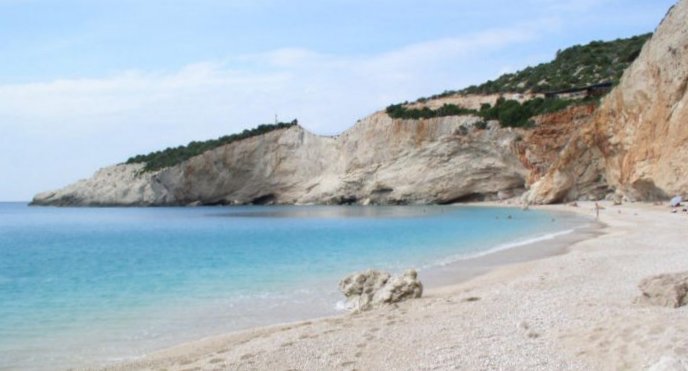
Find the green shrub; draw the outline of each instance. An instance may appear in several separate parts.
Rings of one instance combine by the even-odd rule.
[[[445,104],[441,107],[435,110],[425,107],[418,109],[415,108],[411,109],[405,107],[404,103],[390,105],[386,108],[386,112],[391,118],[398,119],[424,119],[437,117],[454,116],[462,115],[477,114],[477,111],[460,107],[454,104]]]
[[[386,111],[389,116],[395,119],[420,119],[449,116],[472,115],[478,116],[486,120],[477,123],[475,127],[484,130],[487,126],[487,120],[499,120],[501,127],[530,127],[534,125],[532,118],[538,115],[560,111],[572,105],[579,104],[584,104],[596,101],[600,98],[586,98],[581,100],[553,98],[536,98],[521,103],[515,100],[507,100],[503,97],[499,97],[494,106],[487,104],[482,104],[479,111],[460,107],[453,104],[446,104],[435,110],[425,107],[421,109],[407,109],[404,104],[396,104],[388,106]]]

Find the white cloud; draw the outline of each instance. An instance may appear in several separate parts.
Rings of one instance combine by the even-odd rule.
[[[271,116],[272,107],[308,115],[313,108],[311,104],[325,106],[332,110],[352,99],[371,101],[378,107],[381,101],[391,95],[403,98],[416,93],[419,86],[424,86],[439,75],[460,71],[449,66],[470,65],[473,59],[486,52],[512,44],[530,40],[536,37],[532,27],[518,27],[512,29],[494,30],[459,38],[450,38],[411,45],[400,49],[374,55],[349,57],[323,54],[303,49],[281,49],[259,54],[241,56],[220,62],[205,62],[189,65],[177,71],[169,72],[128,71],[99,79],[54,80],[50,82],[0,86],[0,117],[13,117],[25,125],[51,126],[56,122],[64,122],[62,129],[78,129],[84,125],[100,124],[100,118],[114,115],[131,123],[160,115],[161,110],[175,112],[179,118],[175,125],[185,125],[183,120],[203,116],[208,110],[233,115],[223,118],[237,125],[244,125]],[[346,114],[347,123],[336,117],[318,117],[316,127],[325,131],[342,128],[351,122],[351,115],[361,115],[363,111]],[[452,82],[448,83],[439,82],[447,88],[459,87]],[[468,76],[456,76],[457,81],[465,80]]]

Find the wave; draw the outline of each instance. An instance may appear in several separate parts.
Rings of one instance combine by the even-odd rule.
[[[492,248],[474,253],[453,255],[436,262],[421,267],[420,269],[429,269],[435,267],[442,267],[460,261],[468,260],[477,258],[503,251],[536,243],[553,239],[573,233],[578,228],[573,228],[571,229],[549,233],[514,242],[500,244]]]

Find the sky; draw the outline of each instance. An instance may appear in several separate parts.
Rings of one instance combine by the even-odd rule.
[[[509,0],[423,0],[322,0],[318,1],[236,0],[0,0],[0,201],[28,201],[38,192],[56,189],[93,174],[99,168],[121,162],[134,155],[229,134],[264,123],[296,119],[307,129],[321,135],[338,134],[362,118],[393,103],[461,88],[552,59],[558,49],[595,40],[610,40],[653,31],[675,0]]]

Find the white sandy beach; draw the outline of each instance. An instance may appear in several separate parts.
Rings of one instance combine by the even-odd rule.
[[[668,207],[645,204],[627,204],[619,206],[603,203],[600,219],[606,226],[602,234],[574,243],[566,254],[499,267],[475,278],[428,291],[423,298],[368,312],[242,331],[186,344],[150,355],[134,362],[117,365],[110,369],[225,370],[409,370],[449,369],[564,370],[647,369],[665,357],[671,357],[688,367],[688,306],[676,309],[638,304],[634,300],[641,295],[637,285],[645,277],[688,270],[688,217],[685,213],[671,214]],[[574,211],[592,215],[593,203],[581,202],[578,208],[567,206],[548,206],[542,208]]]

